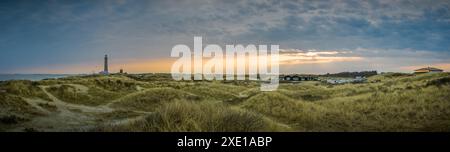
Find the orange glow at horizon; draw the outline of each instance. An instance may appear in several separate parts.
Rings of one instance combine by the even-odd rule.
[[[109,70],[110,73],[117,73],[121,69],[128,73],[169,73],[171,69],[172,65],[178,58],[165,58],[161,59],[151,59],[147,60],[141,59],[138,60],[134,59],[125,59],[117,61],[111,60],[110,59]],[[336,52],[309,52],[305,53],[299,53],[279,54],[279,66],[288,65],[313,64],[321,64],[335,62],[343,62],[358,61],[364,59],[361,57],[345,57],[325,56],[321,56],[322,54],[329,55],[333,55],[338,53]],[[22,69],[22,71],[27,71],[27,73],[45,73],[62,74],[66,73],[75,74],[89,74],[96,73],[100,72],[103,68],[102,62],[95,62],[97,63],[92,63],[69,65],[58,65],[34,68],[30,69]],[[235,62],[234,69],[238,69],[236,68],[243,65],[236,65],[236,60],[242,60],[246,59],[246,72],[249,68],[248,63],[249,60],[258,60],[258,57],[254,56],[246,56],[245,58],[241,57],[235,57]],[[210,58],[203,58],[203,66],[207,63]],[[224,55],[223,61],[223,65],[226,66],[226,58]],[[266,65],[270,66],[270,55],[268,55],[268,64]],[[192,63],[192,69],[194,66]]]
[[[334,63],[341,62],[358,62],[366,60],[366,58],[354,56],[325,56],[337,54],[336,52],[314,52],[312,53],[307,52],[303,53],[279,53],[279,64],[281,69],[284,66],[292,66],[306,64],[313,64],[318,67],[327,66]],[[142,59],[133,59],[111,60],[109,67],[111,73],[117,73],[121,69],[128,73],[170,73],[172,65],[178,58],[165,58],[161,59],[150,59],[146,60]],[[100,72],[103,68],[102,62],[90,63],[66,65],[53,65],[29,69],[20,69],[20,71],[26,71],[26,73],[57,74],[91,74]],[[416,69],[430,66],[442,69],[445,71],[450,71],[450,63],[434,63],[436,64],[424,65],[413,65],[400,67],[400,70],[405,71],[411,71]],[[248,63],[248,60],[256,60],[259,58],[248,56],[246,64]],[[203,66],[208,62],[209,58],[203,58]],[[223,59],[224,65],[223,69],[226,70],[225,57]],[[244,66],[247,72],[249,68],[248,66]],[[234,69],[236,70],[238,65],[235,64]],[[270,66],[270,61],[267,65]]]
[[[116,62],[110,60],[109,67],[109,73],[118,73],[122,69],[128,73],[166,73],[170,72],[170,67],[171,69],[172,63],[176,60],[173,58],[168,58],[166,59],[160,59],[154,60],[156,59],[142,60],[125,60]],[[88,74],[97,73],[103,70],[102,61],[97,63],[76,64],[68,65],[54,65],[29,69],[23,69],[20,71],[27,71],[27,73],[40,73],[63,74]]]

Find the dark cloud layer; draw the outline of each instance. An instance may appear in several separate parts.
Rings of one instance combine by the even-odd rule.
[[[367,50],[361,56],[370,57],[378,50],[385,50],[385,56],[401,55],[413,51],[425,51],[438,56],[426,56],[431,61],[449,59],[450,43],[450,1],[446,0],[376,0],[371,1],[351,0],[312,0],[284,1],[258,0],[236,1],[213,1],[205,0],[183,1],[168,0],[163,1],[119,0],[103,0],[98,1],[0,1],[0,69],[4,72],[24,72],[19,70],[36,66],[48,66],[60,64],[70,64],[93,61],[103,54],[108,53],[118,58],[158,59],[168,57],[172,47],[180,43],[192,45],[194,36],[204,36],[205,43],[229,44],[234,42],[243,43],[279,44],[282,49],[323,50],[344,50],[348,51]]]

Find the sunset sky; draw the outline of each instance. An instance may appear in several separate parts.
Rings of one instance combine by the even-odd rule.
[[[229,0],[219,1],[201,0],[183,1],[167,0],[155,1],[133,0],[94,0],[72,1],[56,0],[52,1],[12,0],[1,0],[0,5],[0,73],[89,73],[102,71],[104,53],[110,56],[110,71],[115,72],[122,68],[127,72],[135,73],[148,72],[169,72],[172,63],[175,59],[170,57],[171,48],[178,44],[185,44],[192,47],[194,36],[203,36],[203,44],[266,44],[278,44],[283,58],[280,69],[280,73],[327,73],[368,70],[408,72],[421,67],[431,66],[450,71],[450,0],[379,0],[375,1],[353,0],[276,1],[264,0],[236,1]]]

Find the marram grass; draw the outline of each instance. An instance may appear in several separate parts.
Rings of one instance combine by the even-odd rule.
[[[388,73],[370,77],[367,83],[353,84],[332,85],[321,82],[282,83],[277,91],[269,92],[260,92],[258,82],[246,81],[171,81],[170,75],[162,74],[93,76],[77,76],[54,80],[32,81],[8,81],[0,83],[0,131],[132,131],[162,131],[166,132],[179,131],[450,131],[450,73],[423,74],[417,75],[410,74]]]

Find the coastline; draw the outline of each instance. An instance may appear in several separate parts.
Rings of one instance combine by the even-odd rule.
[[[45,79],[57,78],[61,78],[70,76],[81,75],[79,74],[0,74],[0,81],[18,80],[26,80],[37,81]]]

